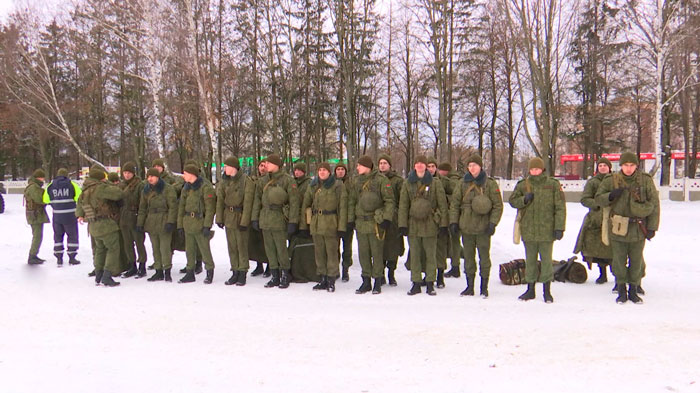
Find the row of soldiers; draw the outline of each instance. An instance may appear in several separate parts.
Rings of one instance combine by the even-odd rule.
[[[155,159],[144,183],[136,175],[135,165],[128,163],[122,167],[123,179],[111,178],[117,185],[106,182],[104,169],[93,166],[79,196],[75,214],[80,221],[88,222],[93,241],[96,281],[109,286],[119,285],[111,278],[119,272],[119,251],[126,255],[130,268],[124,276],[145,276],[144,232],[149,234],[153,248],[155,274],[148,281],[171,280],[173,236],[184,239],[187,262],[180,283],[193,282],[201,260],[205,263],[207,284],[213,281],[214,263],[209,245],[213,223],[225,230],[232,275],[225,284],[246,285],[251,240],[260,232],[271,279],[264,286],[286,288],[291,283],[291,264],[287,241],[299,236],[312,238],[318,283],[313,289],[334,292],[336,279],[349,280],[348,268],[352,265],[352,235],[356,232],[362,282],[356,293],[381,293],[382,284],[397,285],[394,273],[404,249],[403,237],[408,237],[409,255],[407,264],[413,284],[408,295],[419,294],[423,285],[429,295],[436,295],[435,286],[444,287],[444,277],[460,277],[460,257],[464,255],[467,286],[461,295],[474,296],[477,267],[475,254],[479,253],[480,296],[487,297],[491,266],[490,242],[502,215],[503,203],[497,182],[486,175],[480,155],[469,157],[465,176],[457,175],[447,162],[438,166],[436,160],[418,155],[406,180],[396,174],[388,155],[380,156],[377,169],[369,156],[359,158],[355,177],[341,163],[332,169],[328,163],[319,163],[315,177],[307,177],[305,164],[295,164],[294,178],[283,171],[280,157],[272,154],[260,164],[257,178],[242,173],[237,157],[225,160],[224,174],[215,187],[200,175],[196,162],[186,163],[181,179],[166,171],[163,160]],[[612,261],[619,301],[641,302],[636,293],[641,281],[643,240],[652,238],[658,225],[658,195],[648,175],[638,173],[636,155],[626,153],[621,156],[621,174],[609,175],[610,162],[600,161],[597,175],[588,182],[581,202],[591,210],[583,224],[575,252],[583,252],[585,260],[603,265]],[[543,160],[534,157],[528,164],[529,176],[518,183],[508,202],[517,210],[515,241],[523,240],[526,254],[526,280],[529,288],[519,299],[528,300],[535,298],[535,282],[542,281],[545,302],[552,302],[552,244],[563,237],[566,213],[565,202],[559,181],[545,174]],[[635,225],[627,225],[632,231],[601,234],[611,225],[619,225],[622,217],[644,229],[641,241]],[[260,261],[253,274],[262,272]],[[451,258],[451,270],[447,270],[447,257]],[[603,220],[603,216],[612,218],[612,223]],[[138,260],[133,245],[137,244]]]

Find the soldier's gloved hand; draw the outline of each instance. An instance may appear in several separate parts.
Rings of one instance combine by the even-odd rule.
[[[448,236],[449,234],[448,227],[440,227],[439,230],[439,236]]]
[[[244,232],[248,230],[248,227],[247,226],[239,225],[238,227],[239,231]]]
[[[451,223],[453,224],[450,224],[450,231],[453,235],[457,235],[459,232],[460,231],[459,224],[455,223]]]
[[[491,222],[489,222],[484,234],[491,236],[495,234],[495,231],[496,225]]]
[[[524,196],[524,202],[525,204],[529,204],[534,198],[534,194],[532,193],[526,193]]]
[[[203,236],[207,238],[211,236],[211,228],[209,227],[202,227],[202,228],[201,232]]]
[[[615,188],[617,189],[613,189],[609,194],[609,198],[608,196],[609,201],[613,201],[618,198],[620,197],[624,190],[623,188]]]
[[[391,222],[392,221],[387,220],[383,220],[381,224],[379,224],[379,227],[386,231],[387,230],[389,229]]]
[[[259,225],[259,221],[252,221],[251,224],[252,228],[257,231],[261,230],[260,229]]]
[[[183,228],[178,228],[178,235],[181,237],[185,237],[185,233]]]
[[[563,236],[564,231],[560,230],[554,230],[554,238],[557,240],[561,240]]]
[[[135,230],[137,231],[135,232],[143,233],[144,231],[144,227],[142,226],[136,226]]]
[[[302,237],[307,238],[311,237],[310,231],[308,230],[299,230],[298,233],[299,236]]]
[[[399,235],[403,237],[406,237],[408,234],[408,228],[406,227],[400,227],[399,230]]]
[[[216,224],[220,229],[224,229],[225,226],[223,222],[219,223],[216,223]]]
[[[344,231],[337,231],[337,236],[340,238],[344,238],[346,236],[346,232]]]
[[[287,230],[288,235],[291,236],[297,233],[298,231],[298,224],[294,223],[288,223]]]
[[[348,222],[347,225],[347,232],[352,232],[355,228],[355,223],[353,222]]]
[[[648,230],[647,233],[646,238],[647,240],[651,240],[655,235],[655,230]]]
[[[173,223],[166,223],[164,227],[164,231],[167,233],[172,233],[175,229],[175,224]]]

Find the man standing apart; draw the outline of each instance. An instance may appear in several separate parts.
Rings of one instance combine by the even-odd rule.
[[[467,172],[462,180],[454,190],[450,208],[450,226],[453,236],[457,237],[461,235],[465,253],[465,270],[467,286],[460,296],[473,296],[476,271],[476,250],[479,254],[479,271],[481,279],[480,294],[484,298],[488,297],[488,288],[491,266],[490,252],[491,238],[501,218],[503,210],[503,203],[499,187],[495,180],[488,177],[482,167],[483,161],[479,155],[475,154],[468,159]]]
[[[214,272],[214,263],[210,248],[211,228],[213,224],[216,206],[216,196],[214,188],[199,175],[199,168],[195,165],[189,164],[184,167],[183,176],[185,182],[180,197],[177,224],[178,230],[184,231],[187,262],[186,273],[178,282],[183,283],[195,282],[195,267],[198,249],[200,251],[206,268],[205,284],[212,284]]]
[[[620,158],[621,171],[604,178],[596,194],[596,202],[601,206],[609,208],[610,241],[613,255],[613,271],[616,279],[618,296],[616,302],[623,303],[629,300],[637,304],[644,302],[638,295],[638,290],[643,274],[643,251],[646,240],[651,240],[658,229],[660,218],[659,196],[650,174],[638,171],[639,160],[633,152],[624,152]]]
[[[43,237],[43,225],[49,222],[45,207],[43,186],[46,176],[43,169],[36,169],[28,180],[28,184],[24,190],[24,194],[26,213],[26,219],[32,230],[32,240],[29,252],[28,260],[28,264],[33,265],[41,264],[46,261],[37,256]]]
[[[60,168],[57,173],[57,177],[50,183],[44,193],[43,198],[45,204],[51,204],[53,211],[54,255],[56,256],[58,266],[63,265],[63,253],[64,249],[63,238],[67,236],[67,253],[70,265],[76,265],[80,263],[76,258],[79,245],[79,237],[76,214],[76,204],[81,192],[79,185],[68,178],[68,170],[64,168]]]
[[[221,180],[216,187],[217,194],[216,223],[218,227],[226,230],[228,249],[232,275],[224,284],[231,285],[244,286],[246,283],[247,273],[249,269],[249,257],[248,251],[249,233],[248,228],[250,224],[255,190],[255,184],[246,174],[240,171],[240,165],[238,157],[228,157],[224,163],[224,173]]]
[[[543,283],[544,299],[545,303],[552,303],[553,299],[550,288],[553,275],[552,255],[553,241],[562,239],[565,228],[566,210],[564,194],[558,181],[544,174],[544,161],[538,157],[530,159],[528,164],[529,176],[525,179],[519,181],[509,199],[510,205],[518,210],[516,221],[520,221],[521,234],[526,254],[526,281],[528,285],[527,291],[518,298],[527,301],[535,298],[535,282],[539,281]],[[538,266],[538,254],[541,261],[541,270]]]

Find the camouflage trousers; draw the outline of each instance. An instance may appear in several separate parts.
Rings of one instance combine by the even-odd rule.
[[[552,261],[553,241],[545,241],[539,242],[531,241],[529,242],[524,242],[523,241],[526,253],[526,282],[530,284],[538,281],[544,283],[553,281],[553,266]],[[538,255],[541,262],[541,269],[538,265]]]
[[[173,233],[167,233],[163,232],[158,234],[153,234],[149,233],[149,237],[152,245],[153,257],[155,265],[154,268],[158,270],[165,269],[170,269],[172,266],[172,245],[171,247]]]
[[[644,275],[645,271],[645,262],[643,256],[643,251],[645,244],[645,240],[634,242],[622,242],[611,240],[611,244],[613,255],[612,269],[615,276],[616,283],[621,284],[631,284],[639,286]]]
[[[411,281],[415,283],[423,281],[422,272],[422,260],[421,256],[424,255],[425,259],[425,268],[426,276],[425,278],[427,282],[432,282],[436,281],[437,271],[437,263],[436,259],[437,251],[437,236],[427,237],[413,236],[409,235],[408,239],[410,255],[410,259]]]
[[[119,230],[106,235],[98,237],[93,237],[94,243],[94,266],[96,271],[108,271],[112,276],[120,274],[122,270],[120,266],[120,255],[121,253],[120,234]]]
[[[247,272],[249,269],[249,256],[248,252],[249,234],[249,230],[241,231],[236,227],[231,228],[226,226],[226,231],[228,251],[231,269],[231,271],[238,271]]]
[[[316,273],[323,276],[335,277],[339,275],[339,257],[338,253],[339,239],[335,234],[330,236],[318,235],[313,235],[313,239],[316,265],[317,268]]]
[[[29,256],[35,256],[38,254],[43,238],[43,224],[31,224],[32,236],[32,240],[29,252]]]
[[[120,227],[122,235],[123,243],[123,248],[127,259],[130,265],[136,262],[147,262],[147,254],[145,246],[145,233],[136,231],[135,228]]]
[[[478,250],[479,258],[479,270],[481,278],[489,278],[492,265],[490,255],[491,236],[484,234],[473,235],[469,234],[462,234],[462,241],[464,246],[465,256],[465,275],[473,277],[476,275],[477,268],[476,261],[476,253]]]
[[[362,277],[382,278],[384,275],[383,245],[384,241],[377,238],[376,233],[361,233],[357,232],[359,258],[362,271]]]
[[[202,259],[205,265],[206,270],[213,270],[215,266],[214,263],[210,248],[210,238],[204,236],[201,232],[189,233],[185,232],[185,243],[187,263],[187,270],[191,271],[195,270],[195,266],[197,259],[198,251],[201,252]]]

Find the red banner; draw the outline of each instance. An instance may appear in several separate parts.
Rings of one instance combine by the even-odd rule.
[[[560,163],[563,164],[567,162],[582,162],[584,158],[584,154],[565,154],[560,156]],[[606,153],[601,156],[607,158],[611,161],[619,161],[621,153]],[[640,153],[640,160],[651,160],[655,159],[655,153]],[[590,161],[595,159],[595,156],[588,154],[588,160]],[[698,156],[700,159],[700,152]]]
[[[685,153],[683,152],[672,152],[671,154],[671,158],[677,160],[684,160],[685,158]],[[700,152],[699,152],[697,153],[696,154],[696,159],[700,159]]]

